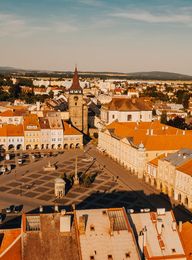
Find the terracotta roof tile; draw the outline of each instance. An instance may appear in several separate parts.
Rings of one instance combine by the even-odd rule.
[[[82,135],[81,132],[76,129],[71,125],[66,122],[62,123],[64,124],[64,135]]]
[[[188,159],[190,160],[187,160],[187,162],[183,163],[181,166],[177,167],[177,170],[187,174],[188,175],[192,176],[192,159]]]
[[[119,138],[128,138],[132,143],[134,145],[138,146],[142,142],[147,150],[177,150],[184,147],[188,148],[192,148],[192,131],[187,130],[185,131],[172,127],[161,124],[158,120],[154,122],[139,122],[141,123],[129,122],[122,123],[120,122],[114,122],[107,126],[107,129],[110,130],[111,134]]]
[[[150,111],[152,110],[152,106],[147,102],[144,102],[143,99],[139,98],[123,98],[119,97],[121,98],[113,98],[109,104],[103,106],[109,110],[114,111]]]
[[[188,260],[192,260],[192,223],[190,222],[185,222],[182,226],[181,236],[185,252],[186,255]]]

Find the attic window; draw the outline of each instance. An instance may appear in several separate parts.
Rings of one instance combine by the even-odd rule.
[[[176,249],[173,248],[172,251],[172,253],[176,253]]]
[[[94,225],[91,225],[90,227],[90,231],[95,231],[95,229]]]
[[[113,260],[113,259],[112,255],[108,255],[108,260]]]
[[[126,253],[125,252],[125,257],[128,258],[130,258],[130,254],[131,256],[130,252]]]
[[[94,260],[95,259],[94,256],[90,256],[90,260]]]
[[[106,210],[103,210],[102,213],[104,215],[108,214],[107,213]]]

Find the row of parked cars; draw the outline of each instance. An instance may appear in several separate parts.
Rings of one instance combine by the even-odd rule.
[[[13,214],[18,214],[21,210],[21,206],[18,206],[12,205],[2,210],[3,213],[0,213],[0,224],[2,223],[6,216],[6,214],[15,213]]]

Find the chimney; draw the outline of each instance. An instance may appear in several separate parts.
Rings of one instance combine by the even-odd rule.
[[[40,206],[39,208],[39,212],[42,213],[43,211],[43,206]]]
[[[143,246],[146,246],[147,238],[147,227],[145,226],[143,230]]]
[[[182,221],[179,221],[179,232],[182,232]]]
[[[150,129],[147,129],[146,135],[149,135],[150,133]]]
[[[153,135],[153,129],[150,129],[150,134]]]
[[[158,219],[157,222],[157,230],[159,235],[161,235],[162,231],[162,220]]]
[[[141,251],[143,254],[144,248],[144,236],[143,231],[140,231],[139,234],[138,239],[138,243]]]
[[[54,208],[55,212],[59,212],[59,208],[58,205],[55,205]]]
[[[66,210],[64,209],[61,210],[61,214],[63,217],[66,213]]]
[[[172,230],[175,231],[176,231],[176,221],[172,221]]]
[[[79,233],[81,234],[85,234],[86,226],[86,220],[84,215],[83,215],[79,217]]]
[[[69,124],[69,128],[71,128],[71,124]]]
[[[182,134],[185,135],[185,130],[183,130]]]
[[[109,221],[110,219],[110,232],[109,232],[111,236],[113,236],[114,224],[114,218],[112,217],[110,217]]]

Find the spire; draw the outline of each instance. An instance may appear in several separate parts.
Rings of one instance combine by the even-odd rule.
[[[82,93],[82,89],[79,82],[79,78],[77,68],[77,66],[75,66],[74,76],[73,77],[73,81],[71,86],[69,90],[72,91],[70,90],[75,91],[76,89],[79,93],[80,90]]]

